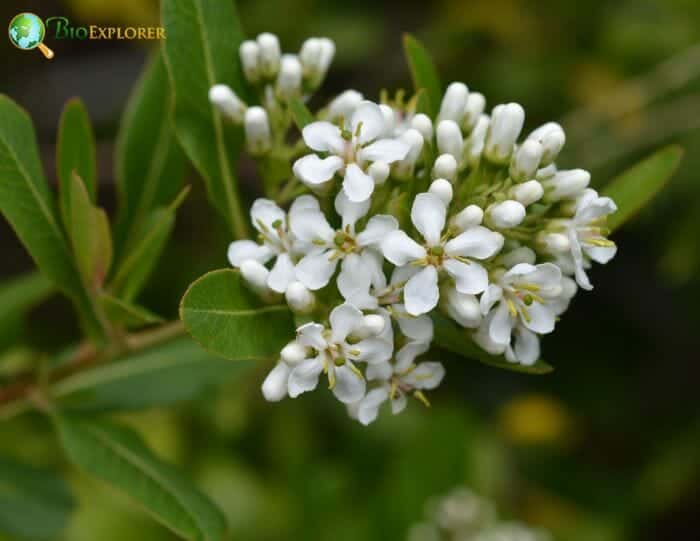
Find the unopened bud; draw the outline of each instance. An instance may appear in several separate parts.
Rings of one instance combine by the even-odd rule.
[[[378,161],[374,161],[370,166],[368,172],[374,181],[375,185],[379,186],[383,184],[389,176],[390,172],[390,166],[386,162]]]
[[[217,84],[210,88],[209,93],[209,100],[222,114],[235,123],[242,123],[244,118],[246,107],[245,103],[241,100],[229,86],[224,84]]]
[[[438,117],[438,122],[445,120],[450,120],[460,124],[463,117],[469,92],[467,86],[460,82],[453,82],[448,86],[441,103],[440,111]]]
[[[417,130],[421,134],[425,141],[430,142],[432,141],[433,133],[433,126],[431,118],[424,114],[420,113],[413,116],[411,120],[411,127]]]
[[[474,128],[485,109],[486,101],[484,96],[480,93],[476,92],[472,92],[468,96],[466,101],[462,123],[462,127],[466,133],[471,132]]]
[[[540,200],[544,194],[544,190],[541,184],[536,180],[531,180],[520,184],[515,185],[510,191],[510,196],[517,201],[526,207]]]
[[[489,129],[490,119],[487,115],[482,114],[477,121],[475,126],[465,144],[465,152],[467,161],[471,167],[477,167],[484,149],[485,140]]]
[[[544,199],[549,202],[554,202],[568,198],[574,198],[587,187],[590,181],[590,173],[582,169],[574,169],[572,170],[563,170],[559,171],[550,178],[542,182],[545,192]]]
[[[288,99],[300,93],[302,81],[302,67],[297,55],[286,54],[282,56],[280,63],[280,68],[276,84],[277,92],[280,97],[284,99]]]
[[[247,40],[242,42],[239,48],[239,54],[243,71],[246,78],[252,85],[259,81],[261,75],[260,68],[260,48],[257,42],[252,40]]]
[[[491,161],[498,164],[507,164],[512,154],[514,146],[522,129],[525,115],[524,110],[518,103],[510,103],[496,106],[493,110],[490,124],[485,143],[484,152],[485,156]]]
[[[428,191],[438,197],[445,205],[445,206],[449,205],[453,197],[453,188],[451,183],[447,180],[443,178],[441,178],[433,181],[430,186]]]
[[[536,176],[536,180],[541,182],[548,179],[552,178],[556,174],[558,170],[555,164],[551,164],[541,168],[537,170]]]
[[[362,94],[354,90],[346,90],[331,101],[328,107],[328,116],[331,121],[337,120],[342,117],[349,119],[356,108],[364,99]]]
[[[450,154],[441,154],[435,161],[432,172],[433,178],[444,178],[452,182],[456,180],[458,164],[456,158]]]
[[[445,296],[444,309],[448,312],[449,316],[462,326],[468,328],[475,328],[479,326],[481,322],[482,316],[478,300],[474,295],[461,293],[454,288],[447,288],[447,293]]]
[[[533,179],[539,167],[544,150],[541,144],[537,140],[529,139],[524,141],[522,145],[516,151],[511,162],[510,171],[511,178],[516,182],[524,182]]]
[[[524,246],[519,247],[511,250],[503,254],[498,257],[498,262],[507,268],[511,268],[517,264],[525,263],[530,264],[534,264],[536,260],[536,254],[531,248]]]
[[[567,235],[560,233],[549,233],[543,232],[539,237],[540,242],[544,247],[546,251],[552,254],[568,253],[571,248],[569,239]]]
[[[410,128],[398,138],[409,146],[409,151],[404,159],[395,163],[394,170],[397,177],[401,179],[409,179],[413,174],[413,170],[422,150],[424,141],[422,136],[417,130]]]
[[[479,206],[473,204],[466,207],[452,218],[450,223],[452,227],[462,232],[470,228],[481,224],[483,220],[484,212]]]
[[[270,150],[272,143],[270,127],[267,114],[263,107],[255,106],[247,109],[245,116],[245,131],[246,141],[249,152],[253,155],[261,155]]]
[[[487,212],[489,219],[493,226],[499,229],[506,229],[518,226],[523,220],[526,214],[526,210],[524,206],[517,201],[511,200],[507,200],[490,206]]]
[[[558,123],[553,122],[549,122],[533,131],[528,137],[529,140],[535,140],[541,143],[543,150],[541,165],[545,166],[554,162],[558,156],[565,143],[566,139],[563,129]]]
[[[287,288],[285,295],[286,300],[291,310],[297,313],[307,313],[312,310],[315,304],[315,296],[308,288],[298,281],[293,281]]]
[[[363,328],[368,336],[377,336],[381,334],[384,330],[385,326],[385,320],[382,316],[375,314],[371,314],[363,316]]]
[[[265,399],[270,402],[277,402],[285,398],[288,393],[288,380],[291,369],[285,362],[279,362],[270,372],[265,379],[262,385],[262,393]]]
[[[276,76],[280,66],[281,53],[279,39],[273,34],[266,32],[257,36],[257,41],[259,48],[260,71],[263,76],[271,79]]]
[[[250,259],[241,262],[240,267],[241,275],[254,291],[260,294],[265,294],[269,293],[269,289],[267,285],[267,281],[269,274],[269,270],[258,261]]]
[[[296,341],[291,341],[280,351],[280,358],[286,363],[293,366],[298,364],[307,358],[307,349]]]
[[[304,42],[300,51],[300,59],[303,69],[303,76],[308,82],[309,86],[313,89],[317,88],[324,79],[333,57],[335,53],[335,46],[333,42],[326,38],[309,38]]]
[[[463,137],[460,129],[457,123],[451,120],[441,120],[437,126],[436,135],[438,151],[442,154],[450,154],[455,157],[458,163],[461,161],[463,153]]]

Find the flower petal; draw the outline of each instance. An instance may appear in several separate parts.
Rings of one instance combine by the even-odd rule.
[[[391,401],[391,406],[392,414],[396,415],[402,412],[405,408],[407,404],[407,400],[406,395],[399,390]]]
[[[514,323],[514,320],[511,315],[505,302],[501,301],[496,309],[490,319],[489,332],[489,336],[492,341],[497,344],[508,345],[511,339],[511,334]]]
[[[357,254],[350,254],[345,257],[341,266],[341,271],[338,276],[337,281],[338,290],[346,301],[360,309],[369,310],[377,308],[378,302],[376,298],[370,294],[370,289],[372,282],[372,269],[367,267],[362,257]]]
[[[535,302],[527,307],[529,318],[529,321],[522,317],[521,318],[522,323],[530,330],[539,334],[546,334],[553,331],[555,324],[555,315],[553,311],[549,306]]]
[[[332,179],[336,172],[344,166],[344,162],[339,156],[330,156],[324,159],[315,154],[310,154],[297,159],[293,166],[293,171],[295,176],[308,185],[315,186],[322,184]]]
[[[341,135],[341,131],[339,127],[327,121],[320,121],[310,123],[303,128],[302,133],[303,139],[307,146],[316,151],[329,152],[337,154],[342,153],[345,143]]]
[[[374,245],[379,245],[386,237],[390,233],[398,229],[398,222],[393,216],[387,215],[374,215],[368,222],[363,232],[357,235],[356,239],[359,245],[363,247]]]
[[[335,232],[329,224],[325,216],[320,210],[313,209],[299,211],[290,216],[290,229],[296,238],[304,242],[311,243],[321,241],[327,245],[332,244],[334,238]]]
[[[291,371],[291,367],[287,364],[283,362],[278,362],[274,368],[270,372],[265,379],[261,387],[264,398],[268,401],[273,402],[279,401],[286,397],[288,392],[288,381]]]
[[[297,330],[297,342],[303,346],[311,347],[317,350],[324,350],[327,346],[327,342],[323,336],[324,326],[317,323],[310,322],[300,326]]]
[[[494,232],[482,226],[475,226],[465,231],[445,244],[445,252],[450,255],[455,256],[471,257],[478,259],[485,259],[494,255],[500,251],[504,243],[504,238],[500,233]]]
[[[381,244],[381,248],[385,258],[395,265],[402,266],[407,264],[412,261],[423,258],[427,255],[425,249],[401,230],[397,230],[388,234]]]
[[[495,284],[490,284],[486,290],[485,290],[480,299],[480,307],[482,315],[486,316],[490,312],[492,308],[495,303],[501,300],[503,293],[503,291],[501,287]]]
[[[409,342],[400,349],[396,354],[396,362],[395,371],[399,373],[403,372],[409,369],[417,357],[427,352],[430,347],[430,344],[426,342]]]
[[[584,249],[585,253],[594,261],[601,264],[604,264],[608,262],[616,255],[617,251],[617,246],[609,246],[604,247],[592,246],[586,246]]]
[[[359,219],[366,215],[369,210],[370,205],[370,201],[368,198],[360,202],[352,201],[342,189],[337,195],[334,202],[336,213],[342,217],[342,228],[351,227],[353,231],[356,223]]]
[[[330,314],[329,319],[332,332],[330,342],[336,344],[343,342],[352,332],[362,327],[363,323],[363,316],[361,311],[349,303],[344,303],[334,308]]]
[[[571,253],[575,267],[575,275],[576,281],[581,288],[587,290],[592,290],[593,287],[584,269],[583,264],[584,265],[582,248],[575,230],[569,228],[569,238],[571,249]]]
[[[358,139],[359,144],[364,145],[376,139],[384,130],[384,118],[378,105],[369,101],[362,101],[355,110],[351,118],[350,129],[354,137],[357,132],[358,127],[361,123]]]
[[[291,282],[295,280],[295,266],[288,253],[279,254],[273,267],[268,276],[267,284],[270,289],[279,293],[284,293]]]
[[[365,395],[366,385],[365,381],[346,365],[335,368],[335,384],[333,388],[333,393],[338,400],[346,404],[351,404],[360,401]]]
[[[371,176],[363,172],[357,164],[353,163],[347,165],[343,182],[343,190],[349,199],[354,202],[363,202],[368,200],[374,190],[374,181]]]
[[[404,289],[404,303],[408,313],[415,316],[426,313],[433,309],[437,304],[439,299],[438,279],[437,270],[432,266],[428,266],[409,279]]]
[[[514,348],[515,357],[517,361],[526,366],[534,364],[540,356],[540,346],[538,336],[532,332],[521,328],[516,334]]]
[[[439,244],[441,235],[445,225],[446,213],[446,208],[444,204],[438,197],[431,193],[426,192],[418,194],[415,199],[411,211],[411,220],[415,226],[422,235],[429,246],[434,246]]]
[[[306,210],[319,210],[320,208],[318,201],[314,196],[307,194],[298,197],[294,200],[290,207],[289,212],[290,217],[294,214],[301,211]]]
[[[393,343],[381,338],[367,338],[346,348],[348,357],[356,361],[366,362],[369,364],[381,363],[389,360],[393,353]]]
[[[261,245],[251,240],[241,240],[232,242],[229,246],[227,255],[231,265],[238,268],[243,261],[252,259],[260,263],[266,263],[273,255],[270,249],[265,245]]]
[[[359,422],[366,426],[367,426],[377,419],[379,407],[390,397],[388,391],[383,387],[381,388],[373,389],[363,398],[359,406],[358,413],[358,417]]]
[[[393,374],[393,367],[390,362],[382,362],[368,365],[365,372],[365,376],[369,381],[373,381],[377,380],[382,381],[388,380]]]
[[[467,264],[463,262],[452,259],[448,259],[444,261],[443,266],[448,273],[453,277],[457,291],[469,294],[477,294],[486,290],[488,286],[488,273],[485,268],[478,263],[474,262]]]
[[[441,382],[445,374],[445,370],[442,364],[438,362],[423,362],[418,364],[414,370],[404,378],[405,382],[417,389],[423,389],[428,390],[435,389]]]
[[[412,340],[422,342],[429,342],[432,340],[434,331],[433,328],[433,323],[429,316],[422,315],[422,316],[413,317],[409,316],[403,317],[398,317],[397,320],[402,333]],[[394,309],[400,310],[405,307],[401,305],[394,305]]]
[[[318,384],[319,376],[323,369],[323,365],[322,356],[302,361],[300,364],[293,368],[289,376],[288,385],[288,390],[290,398],[295,398],[305,392],[315,389]]]
[[[390,164],[404,159],[410,150],[410,146],[405,142],[399,139],[380,139],[361,149],[360,153],[360,159],[366,161],[374,162],[375,161],[381,161]]]
[[[268,199],[260,198],[255,200],[251,208],[251,217],[253,225],[259,232],[265,233],[272,232],[276,235],[275,229],[272,224],[275,222],[285,223],[285,212],[274,202]]]
[[[338,259],[331,259],[332,252],[328,249],[327,251],[315,252],[308,254],[301,259],[297,265],[295,271],[297,280],[311,290],[317,290],[326,286],[329,282],[337,266]]]

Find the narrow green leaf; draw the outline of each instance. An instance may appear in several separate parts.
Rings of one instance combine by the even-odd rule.
[[[97,167],[96,162],[95,139],[87,110],[81,99],[73,98],[66,103],[59,122],[57,141],[56,158],[57,176],[61,185],[69,183],[74,170],[83,180],[91,201],[96,202],[97,184]],[[60,207],[65,220],[64,202],[62,198]]]
[[[410,70],[415,91],[425,89],[425,98],[421,98],[421,104],[424,103],[428,109],[424,111],[418,111],[428,114],[431,118],[435,118],[439,112],[439,108],[442,97],[442,87],[437,70],[429,54],[423,45],[416,38],[409,34],[405,34],[403,38],[404,51]]]
[[[241,94],[242,88],[239,63],[238,48],[243,38],[234,3],[215,0],[163,0],[162,5],[162,18],[168,37],[164,42],[164,56],[174,95],[174,123],[177,136],[186,153],[205,181],[210,200],[225,219],[235,237],[240,238],[247,236],[246,213],[242,210],[235,172],[235,166],[242,144],[241,129],[225,122],[208,100],[208,91],[215,84],[227,84]]]
[[[202,541],[220,541],[224,538],[226,530],[225,520],[219,509],[213,504],[173,467],[159,460],[147,447],[135,432],[111,423],[94,421],[72,416],[56,416],[55,421],[62,445],[69,459],[87,473],[121,490],[137,502],[158,521],[184,539]]]
[[[163,322],[163,318],[141,306],[121,300],[103,292],[99,298],[101,304],[109,320],[114,323],[126,326],[128,328],[137,328]]]
[[[0,532],[23,539],[42,541],[60,538],[74,505],[74,501],[64,481],[51,470],[29,466],[0,456]]]
[[[314,116],[299,97],[293,97],[288,100],[288,106],[295,123],[300,131],[307,125],[314,121]]]
[[[34,129],[27,114],[6,96],[0,95],[0,181],[0,209],[21,240],[41,271],[60,289],[74,300],[86,330],[93,339],[101,339],[102,331],[82,284],[77,268],[73,262],[69,246],[57,218],[56,206],[45,179],[39,158]]]
[[[467,358],[477,360],[485,365],[517,372],[537,375],[546,374],[553,371],[553,367],[542,360],[538,360],[535,364],[528,366],[509,362],[502,356],[490,355],[474,344],[467,330],[441,315],[434,315],[433,319],[435,326],[435,344],[447,350]]]
[[[254,365],[243,362],[234,362],[210,355],[187,336],[122,359],[70,377],[52,386],[52,395],[63,409],[85,412],[144,409],[154,407],[162,407],[204,396],[208,390],[232,377],[242,375]]]
[[[21,339],[24,316],[26,312],[44,300],[54,291],[54,287],[48,279],[42,275],[34,272],[7,281],[0,284],[0,351]]]
[[[193,283],[183,297],[180,308],[180,316],[192,337],[206,349],[211,352],[233,360],[254,359],[268,359],[277,356],[282,347],[295,335],[292,315],[286,305],[262,305],[244,285],[238,272],[226,269],[210,272]]]
[[[613,232],[626,222],[651,201],[656,194],[663,188],[673,175],[679,166],[684,151],[679,145],[671,145],[658,151],[621,174],[606,185],[601,194],[610,197],[617,203],[618,210],[608,218],[608,225]]]
[[[162,56],[159,49],[149,61],[128,102],[117,138],[116,151],[116,180],[119,198],[119,208],[115,228],[115,249],[118,259],[128,251],[138,239],[143,224],[154,209],[168,204],[181,189],[184,175],[185,158],[173,131],[170,117],[173,101]]]

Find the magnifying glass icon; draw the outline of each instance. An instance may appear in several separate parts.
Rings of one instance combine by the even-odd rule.
[[[33,13],[26,12],[16,15],[11,21],[8,30],[9,38],[13,45],[22,50],[30,50],[38,48],[45,58],[51,60],[54,56],[54,52],[47,46],[43,42],[46,33],[46,29],[43,20]]]

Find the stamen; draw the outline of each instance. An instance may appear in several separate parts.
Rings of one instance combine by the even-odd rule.
[[[517,309],[514,302],[510,299],[507,299],[507,305],[509,312],[513,318],[517,317]]]
[[[427,398],[422,391],[415,391],[413,395],[416,398],[420,401],[427,407],[431,407],[431,405]]]

